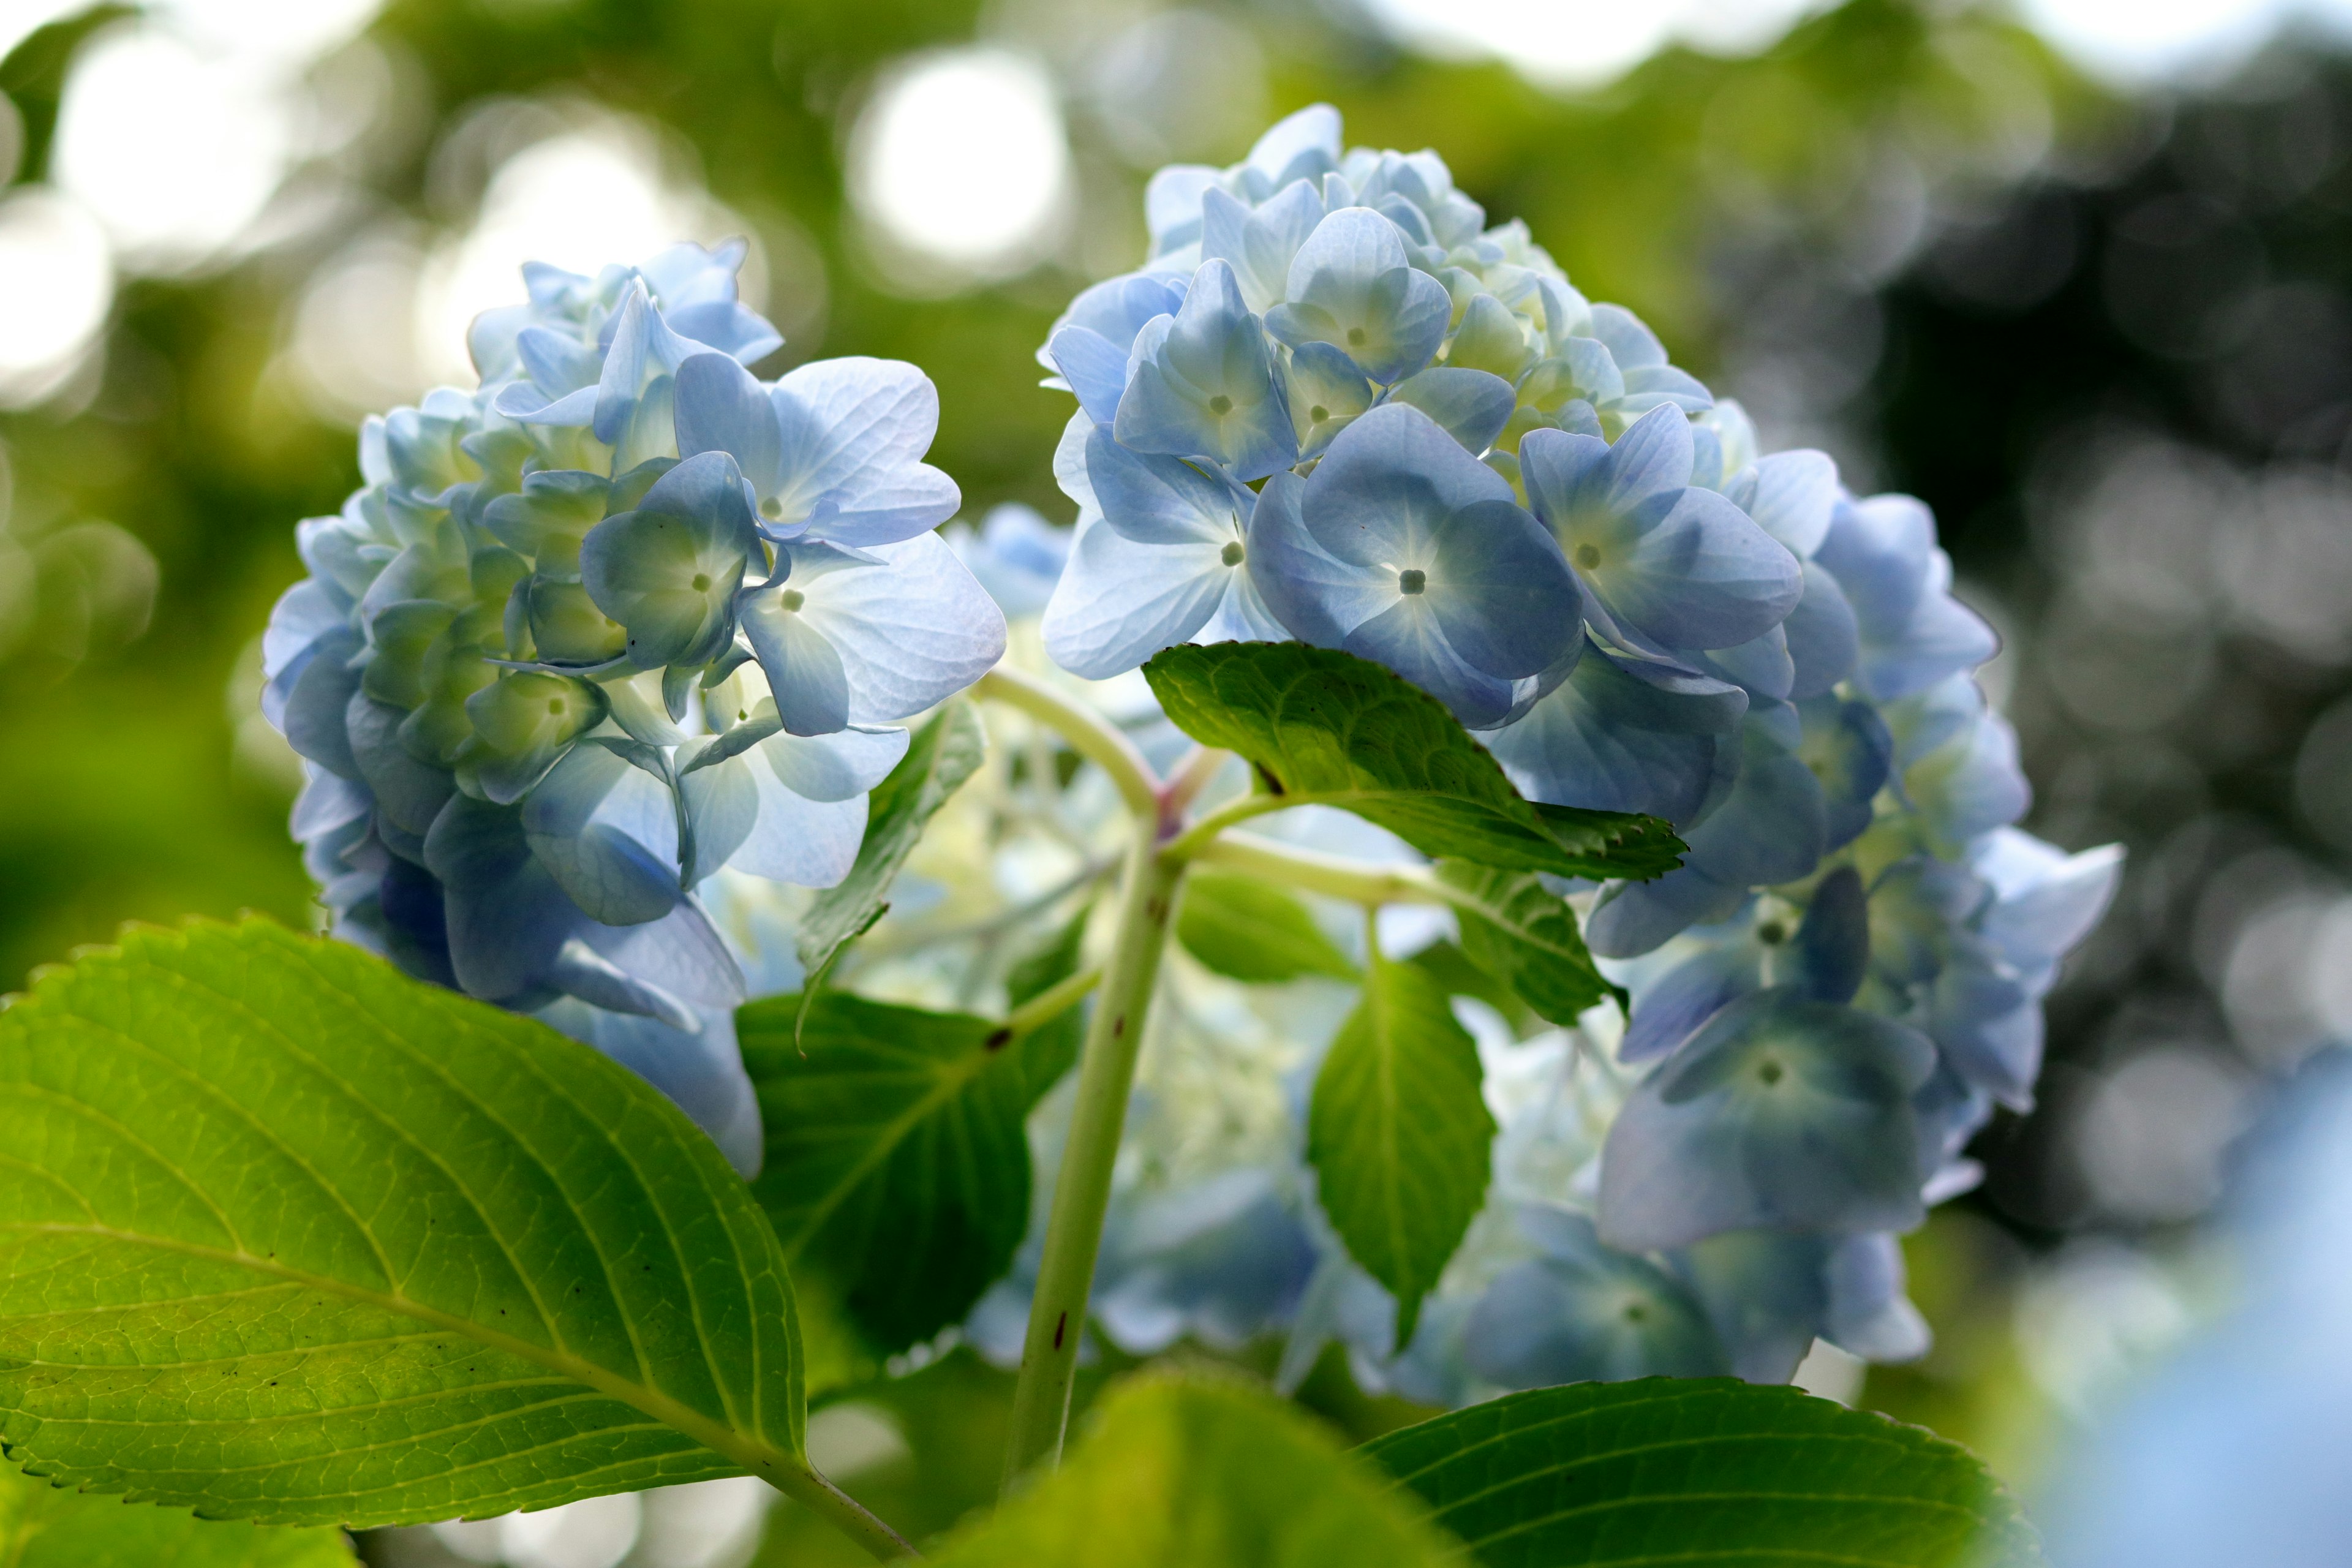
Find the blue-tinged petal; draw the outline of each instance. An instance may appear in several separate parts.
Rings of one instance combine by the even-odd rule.
[[[740,969],[698,901],[689,897],[659,920],[620,928],[584,921],[579,938],[588,946],[643,984],[657,988],[697,1010],[731,1009],[744,1001],[745,989]]]
[[[848,356],[816,362],[791,371],[768,390],[782,438],[778,489],[759,492],[760,514],[771,532],[783,538],[805,531],[809,537],[859,548],[892,543],[923,534],[954,515],[961,495],[950,477],[920,460],[936,434],[939,407],[936,388],[920,369],[902,362]]]
[[[1374,615],[1394,597],[1393,574],[1332,557],[1307,531],[1301,512],[1307,482],[1288,472],[1271,477],[1261,491],[1250,520],[1246,546],[1246,567],[1263,602],[1292,637],[1318,647],[1339,648],[1349,629]]]
[[[1797,560],[1736,507],[1710,490],[1686,488],[1671,510],[1620,553],[1603,556],[1587,567],[1584,542],[1563,546],[1614,616],[1631,628],[1664,647],[1678,648],[1726,648],[1748,642],[1778,625],[1799,601],[1803,584]]]
[[[1969,727],[1903,770],[1902,792],[1924,817],[1932,841],[1943,854],[1957,855],[1979,835],[2017,821],[2031,805],[2032,790],[2020,767],[2015,732],[2004,718],[1988,711]]]
[[[1512,710],[1513,688],[1510,679],[1492,675],[1472,665],[1450,641],[1429,595],[1398,596],[1388,607],[1349,630],[1340,646],[1349,653],[1382,664],[1445,703],[1465,726],[1475,728],[1497,723]]]
[[[1950,957],[1954,938],[1990,901],[1991,890],[1970,872],[1927,855],[1912,855],[1882,870],[1870,887],[1870,954],[1874,980],[1901,993],[1931,982]]]
[[[1894,763],[1895,743],[1878,712],[1867,703],[1842,701],[1834,697],[1817,697],[1797,708],[1804,727],[1796,752],[1821,784],[1825,852],[1854,842],[1870,825],[1879,790],[1885,785]]]
[[[373,700],[363,690],[352,693],[346,710],[347,735],[353,757],[379,808],[397,827],[419,837],[426,832],[457,784],[447,770],[416,760],[400,740],[399,730],[405,714],[402,709]]]
[[[1733,497],[1764,531],[1800,558],[1811,558],[1826,538],[1839,494],[1836,463],[1824,453],[1811,450],[1794,450],[1761,458]]]
[[[1230,641],[1249,642],[1276,642],[1289,640],[1289,634],[1267,605],[1246,571],[1234,571],[1229,574],[1225,592],[1209,618],[1188,640],[1203,645]]]
[[[1451,323],[1452,300],[1442,283],[1412,267],[1396,224],[1370,208],[1359,206],[1336,211],[1324,218],[1294,258],[1284,294],[1287,301],[1268,312],[1265,328],[1292,347],[1315,340],[1330,343],[1348,353],[1375,383],[1392,384],[1429,363]]]
[[[1619,657],[1596,647],[1588,649],[1567,679],[1536,702],[1525,716],[1485,740],[1523,793],[1546,803],[1651,814],[1674,821],[1691,821],[1716,793],[1724,775],[1738,765],[1739,724],[1748,706],[1748,696],[1737,687],[1666,667]]]
[[[552,575],[577,574],[579,547],[586,533],[606,516],[614,484],[603,476],[580,470],[559,469],[530,472],[523,477],[520,492],[493,498],[484,508],[481,521],[498,540],[532,561],[539,571]]]
[[[803,795],[777,776],[774,752],[763,746],[742,761],[758,794],[757,825],[734,850],[729,863],[740,871],[800,886],[822,888],[836,885],[854,865],[867,821],[868,797],[862,792],[841,799],[820,801]]]
[[[1090,331],[1108,341],[1121,355],[1121,364],[1144,324],[1160,315],[1171,316],[1182,307],[1190,276],[1145,271],[1111,279],[1083,290],[1066,309],[1055,328],[1073,327]]]
[[[813,802],[843,803],[867,793],[883,781],[906,752],[910,740],[905,729],[855,727],[814,737],[781,732],[760,743],[757,750],[785,787]]]
[[[1512,679],[1538,675],[1552,667],[1575,646],[1583,617],[1583,595],[1552,537],[1528,513],[1506,499],[1472,502],[1451,512],[1430,532],[1421,590],[1452,648],[1471,666],[1488,675]]]
[[[839,730],[849,722],[851,698],[849,676],[840,651],[806,615],[807,596],[803,582],[781,576],[744,599],[740,613],[742,629],[769,683],[782,724],[792,734],[814,735]]]
[[[1222,189],[1212,187],[1202,198],[1202,260],[1223,260],[1232,268],[1248,309],[1260,312],[1282,301],[1291,264],[1300,247],[1327,213],[1322,197],[1313,182],[1299,178],[1253,210]]]
[[[1616,364],[1625,369],[1658,367],[1667,363],[1666,351],[1655,334],[1627,309],[1612,304],[1593,305],[1591,311],[1591,335],[1607,346]]]
[[[2000,826],[1970,846],[1969,868],[1993,889],[1994,900],[1979,921],[1979,931],[2022,975],[2040,976],[2088,935],[2113,899],[2124,857],[2121,846],[2110,845],[2072,855],[2020,830]]]
[[[1516,503],[1508,482],[1463,450],[1441,427],[1418,409],[1386,404],[1360,417],[1337,437],[1309,479],[1302,508],[1306,526],[1327,552],[1355,564],[1394,570],[1421,563],[1440,524],[1455,511],[1481,502]]]
[[[1070,326],[1055,331],[1045,348],[1051,362],[1079,400],[1088,419],[1108,426],[1116,416],[1129,371],[1128,351],[1087,328]]]
[[[1245,488],[1175,458],[1132,451],[1098,427],[1089,435],[1086,447],[1086,470],[1104,521],[1118,533],[1142,544],[1210,543],[1220,549],[1241,537],[1242,522],[1254,505]]]
[[[1100,520],[1082,520],[1069,563],[1045,609],[1041,626],[1047,652],[1062,668],[1086,679],[1101,680],[1134,668],[1160,649],[1190,639],[1221,605],[1233,570],[1213,541],[1164,544],[1138,543]]]
[[[724,353],[697,353],[685,360],[678,368],[674,396],[678,449],[682,459],[714,451],[728,453],[759,497],[774,497],[784,485],[782,437],[778,414],[765,389],[740,363]]]
[[[1392,400],[1422,410],[1474,456],[1485,452],[1501,433],[1516,405],[1516,393],[1510,383],[1486,371],[1448,365],[1425,368],[1397,384],[1391,394]]]
[[[1934,519],[1923,504],[1908,497],[1889,495],[1840,504],[1834,510],[1831,530],[1813,558],[1832,574],[1855,614],[1861,646],[1857,681],[1867,695],[1885,701],[1927,690],[1956,672],[1975,668],[1997,652],[1998,643],[1989,626],[1949,595],[1951,570],[1948,559],[1936,545]]]
[[[749,1180],[760,1171],[763,1140],[757,1099],[742,1064],[730,1009],[707,1009],[698,1015],[697,1030],[682,1031],[648,1017],[610,1012],[566,998],[545,1008],[537,1016],[561,1031],[591,1045],[655,1085],[710,1136],[738,1173]]]
[[[638,923],[666,915],[683,896],[675,865],[676,812],[669,792],[657,779],[593,742],[573,748],[534,789],[523,805],[522,828],[530,851],[575,904],[595,920],[613,926]]]
[[[583,580],[597,607],[628,628],[627,653],[642,668],[703,663],[718,656],[732,638],[734,601],[757,547],[743,485],[731,457],[711,451],[681,462],[656,479],[635,509],[608,519],[589,531],[580,549]]]
[[[1189,1334],[1220,1349],[1236,1350],[1289,1318],[1317,1265],[1312,1239],[1278,1189],[1275,1172],[1245,1166],[1118,1204],[1105,1237],[1105,1256],[1092,1303],[1096,1316],[1118,1344],[1131,1354],[1154,1354]]]
[[[1859,632],[1855,616],[1833,576],[1814,562],[1804,563],[1802,595],[1781,626],[1793,667],[1789,698],[1800,701],[1824,695],[1854,671],[1859,657]]]
[[[1591,951],[1604,957],[1627,959],[1651,952],[1688,928],[1727,921],[1748,899],[1748,884],[1722,881],[1696,868],[1687,865],[1651,881],[1617,883],[1610,888],[1588,917],[1585,932]]]
[[[1706,947],[1637,991],[1626,1030],[1618,1046],[1618,1058],[1628,1066],[1658,1058],[1673,1051],[1730,1002],[1763,986],[1762,951],[1753,941],[1732,941]]]
[[[573,677],[540,671],[509,670],[466,698],[464,710],[474,730],[458,760],[467,786],[500,805],[515,803],[530,791],[580,735],[603,721],[606,709],[601,688]]]
[[[1708,652],[1699,661],[1704,668],[1737,683],[1757,699],[1772,701],[1787,700],[1796,682],[1796,669],[1783,626],[1770,627],[1763,636],[1736,647]]]
[[[1906,1271],[1901,1248],[1893,1234],[1877,1233],[1843,1237],[1832,1246],[1825,1265],[1830,1304],[1823,1336],[1852,1353],[1875,1363],[1901,1363],[1918,1359],[1931,1347],[1932,1336],[1927,1323],[1906,1296]]]
[[[1866,975],[1869,957],[1869,925],[1867,898],[1859,873],[1851,866],[1833,868],[1815,885],[1792,945],[1795,987],[1811,1000],[1833,1004],[1851,1003]]]
[[[2045,1022],[2039,1002],[1987,946],[1967,937],[1955,937],[1952,956],[1934,980],[1928,997],[1926,1028],[1961,1078],[2016,1111],[2030,1110],[2042,1062]]]
[[[1616,1381],[1645,1376],[1707,1376],[1728,1370],[1725,1352],[1697,1304],[1684,1285],[1645,1260],[1612,1251],[1601,1244],[1583,1216],[1556,1212],[1543,1216],[1545,1256],[1513,1266],[1494,1280],[1474,1307],[1462,1342],[1472,1370],[1490,1383],[1516,1389],[1585,1381]]]
[[[1675,1270],[1699,1298],[1717,1337],[1730,1351],[1732,1374],[1755,1384],[1785,1384],[1793,1376],[1827,1318],[1829,1304],[1824,1266],[1832,1242],[1825,1237],[1748,1230],[1709,1237],[1674,1256]]]
[[[1131,368],[1113,426],[1119,444],[1137,452],[1204,458],[1223,466],[1243,480],[1263,478],[1297,460],[1297,439],[1261,323],[1248,309],[1230,265],[1213,259],[1196,272],[1184,303],[1163,332],[1143,332],[1135,345]]]
[[[1776,988],[1733,1002],[1639,1086],[1611,1129],[1602,1154],[1599,1233],[1610,1245],[1637,1250],[1683,1247],[1727,1230],[1907,1230],[1925,1217],[1918,1192],[1918,1132],[1909,1100],[1935,1068],[1935,1047],[1913,1030],[1856,1009],[1815,1003]]]
[[[345,778],[358,779],[362,773],[352,752],[346,724],[346,709],[360,688],[362,673],[351,666],[362,648],[358,636],[346,629],[329,632],[316,638],[284,700],[281,727],[289,744],[301,756]]]
[[[458,793],[450,798],[426,835],[424,847],[426,866],[442,885],[450,962],[461,989],[478,999],[534,1006],[550,999],[548,976],[559,952],[586,919],[530,851],[518,807],[501,806]]]
[[[683,882],[696,888],[732,859],[757,827],[761,802],[757,770],[734,744],[723,738],[692,740],[678,752],[677,794],[685,817],[681,860]]]
[[[1281,175],[1303,157],[1320,157],[1336,165],[1341,151],[1342,121],[1339,111],[1328,104],[1318,103],[1290,113],[1261,134],[1251,149],[1244,163],[1271,179]]]
[[[847,723],[885,725],[921,711],[965,689],[997,663],[1004,652],[1008,632],[1003,612],[941,538],[928,533],[869,549],[870,564],[822,545],[795,544],[785,547],[792,561],[791,586],[805,596],[800,614],[838,652],[848,681]]]
[[[1220,184],[1221,171],[1202,165],[1169,164],[1160,168],[1150,178],[1145,190],[1145,210],[1154,261],[1197,244],[1202,232],[1202,204],[1205,192]]]
[[[1355,418],[1371,407],[1372,390],[1360,369],[1341,350],[1323,342],[1308,342],[1287,353],[1285,364],[1286,392],[1302,458],[1317,456]]]

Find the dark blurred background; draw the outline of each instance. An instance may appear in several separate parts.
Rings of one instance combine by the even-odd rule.
[[[1589,296],[1631,304],[1710,385],[1746,403],[1771,445],[1827,447],[1857,489],[1910,489],[1935,506],[1964,592],[2007,638],[1992,674],[2038,792],[2029,826],[2071,849],[2121,839],[2131,859],[2120,902],[2054,998],[2042,1105],[1979,1140],[1989,1181],[1916,1238],[1911,1262],[1938,1349],[1846,1394],[1966,1438],[2024,1477],[2113,1383],[2173,1341],[2222,1289],[2196,1228],[2222,1189],[2234,1141],[2311,1055],[2352,1024],[2352,69],[2324,17],[2221,0],[2152,8],[2050,0],[2026,16],[1953,0],[1853,0],[1832,11],[1779,0],[1285,0],[1174,7],[1128,0],[184,0],[0,8],[0,989],[122,923],[254,908],[305,923],[310,889],[284,831],[295,763],[254,711],[261,625],[298,568],[290,530],[354,485],[357,418],[467,374],[461,330],[472,311],[512,296],[526,256],[585,268],[685,237],[751,237],[751,293],[788,335],[764,374],[822,353],[913,359],[940,385],[940,462],[979,511],[1017,499],[1066,520],[1046,465],[1067,399],[1038,389],[1032,351],[1071,291],[1139,258],[1141,182],[1161,162],[1234,160],[1273,116],[1320,99],[1342,108],[1352,143],[1437,148],[1492,217],[1522,216]],[[940,1414],[856,1406],[884,1466]]]

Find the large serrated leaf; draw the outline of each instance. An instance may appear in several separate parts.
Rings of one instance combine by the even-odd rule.
[[[820,1266],[879,1349],[898,1351],[962,1318],[987,1286],[1006,1270],[1030,1216],[1031,1169],[1024,1120],[1035,1100],[1068,1066],[1075,1040],[1051,1026],[1020,1039],[992,1019],[892,1005],[834,992],[810,1005],[795,1045],[796,995],[760,1000],[738,1011],[739,1039],[761,1103],[767,1141],[764,1168],[752,1191],[768,1210],[790,1258]]]
[[[0,1473],[0,1568],[360,1568],[343,1532],[331,1529],[295,1529],[202,1520],[186,1511],[124,1502],[121,1498],[78,1492],[20,1475]]]
[[[1430,1568],[1459,1563],[1458,1552],[1409,1497],[1381,1485],[1379,1471],[1341,1450],[1326,1432],[1295,1407],[1235,1382],[1146,1376],[1112,1392],[1092,1415],[1088,1430],[1064,1468],[988,1519],[961,1531],[934,1560],[944,1568]]]
[[[971,702],[953,700],[912,736],[907,753],[870,795],[866,829],[853,867],[842,882],[819,893],[802,920],[796,939],[797,954],[812,982],[808,994],[815,994],[814,979],[828,970],[845,944],[870,928],[886,908],[889,888],[932,816],[984,758],[985,734]]]
[[[1276,984],[1309,974],[1353,979],[1357,968],[1320,929],[1304,905],[1286,891],[1254,878],[1227,873],[1199,872],[1188,879],[1176,922],[1177,939],[1192,956],[1213,971],[1252,984]]]
[[[1438,701],[1384,668],[1343,652],[1297,644],[1230,643],[1165,648],[1143,668],[1171,721],[1202,743],[1238,752],[1286,796],[1342,807],[1396,833],[1427,855],[1519,869],[1598,879],[1646,879],[1675,868],[1684,846],[1657,818],[1530,803],[1518,795],[1494,760]]]
[[[1571,1384],[1511,1395],[1389,1434],[1362,1449],[1435,1509],[1439,1521],[1467,1542],[1483,1568],[1625,1568],[1669,1562],[1693,1568],[1811,1568],[1829,1563],[1861,1568],[2021,1568],[2042,1561],[2035,1534],[2002,1486],[1967,1451],[1927,1432],[1788,1389],[1731,1381],[1649,1378],[1627,1383]]]
[[[1445,861],[1437,866],[1437,875],[1454,891],[1454,907],[1465,952],[1475,963],[1498,976],[1538,1015],[1554,1024],[1573,1025],[1581,1014],[1612,994],[1622,995],[1600,974],[1564,899],[1531,874],[1505,871],[1461,861]]]
[[[1474,1040],[1453,1016],[1443,986],[1415,964],[1381,963],[1367,978],[1362,1001],[1341,1026],[1316,1079],[1307,1118],[1307,1157],[1317,1171],[1321,1204],[1354,1258],[1397,1297],[1396,1345],[1410,1343],[1423,1296],[1433,1288],[1485,1200],[1496,1124],[1481,1096],[1482,1070]]]
[[[607,1058],[537,1023],[405,978],[369,953],[257,921],[127,932],[121,947],[46,973],[0,1023],[0,1437],[11,1459],[42,1476],[229,1519],[367,1525],[482,1515],[749,1469],[803,1497],[826,1490],[805,1465],[798,1321],[780,1247],[749,1193],[708,1139],[660,1094]]]

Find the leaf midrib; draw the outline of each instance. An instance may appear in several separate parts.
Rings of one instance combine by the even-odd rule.
[[[437,1310],[395,1292],[376,1291],[292,1268],[241,1250],[226,1250],[102,1225],[74,1226],[52,1223],[0,1223],[0,1230],[50,1235],[86,1236],[236,1267],[446,1330],[488,1348],[551,1370],[620,1402],[690,1437],[751,1472],[783,1470],[814,1479],[814,1472],[799,1456],[710,1417],[667,1394],[576,1356],[538,1345],[464,1317]]]
[[[796,1261],[801,1252],[866,1178],[895,1154],[917,1125],[955,1097],[997,1058],[977,1047],[957,1060],[942,1063],[933,1057],[932,1085],[902,1113],[881,1124],[884,1133],[865,1142],[865,1152],[848,1166],[845,1176],[805,1208],[806,1220],[797,1225],[790,1236],[780,1235],[787,1264]]]

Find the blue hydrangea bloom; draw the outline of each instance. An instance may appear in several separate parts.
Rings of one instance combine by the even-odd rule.
[[[360,488],[337,515],[301,523],[297,541],[310,574],[280,600],[265,639],[265,711],[304,758],[309,780],[292,819],[338,935],[380,951],[415,974],[546,1019],[630,1064],[673,1097],[748,1171],[759,1159],[759,1119],[730,1033],[744,975],[700,893],[722,870],[820,887],[845,876],[864,831],[866,795],[906,750],[900,721],[960,690],[1002,654],[1006,628],[996,605],[931,529],[957,508],[954,484],[920,460],[937,424],[936,394],[913,367],[872,360],[820,362],[763,385],[746,368],[782,341],[736,294],[740,243],[710,250],[689,245],[591,277],[527,267],[527,302],[485,313],[468,334],[481,385],[441,390],[362,426]]]
[[[1282,121],[1234,166],[1162,169],[1148,188],[1145,265],[1078,296],[1039,355],[1079,403],[1055,461],[1078,524],[1043,612],[1045,650],[1076,675],[1108,679],[1181,641],[1290,637],[1381,661],[1448,704],[1531,799],[1666,816],[1691,847],[1683,868],[1648,883],[1575,889],[1591,946],[1633,999],[1612,1067],[1595,1081],[1561,1064],[1545,1092],[1503,1120],[1493,1198],[1408,1346],[1392,1344],[1393,1305],[1323,1224],[1291,1150],[1270,1184],[1320,1261],[1300,1294],[1286,1246],[1232,1241],[1222,1266],[1254,1274],[1205,1293],[1176,1267],[1126,1275],[1115,1337],[1139,1344],[1205,1318],[1186,1292],[1292,1334],[1283,1376],[1297,1377],[1334,1336],[1367,1383],[1444,1402],[1569,1377],[1718,1371],[1782,1380],[1818,1337],[1879,1360],[1918,1354],[1927,1331],[1905,1298],[1897,1233],[1975,1179],[1964,1146],[1997,1104],[2029,1105],[2041,1060],[2042,997],[2114,889],[2115,851],[2067,856],[2012,827],[2031,802],[2012,732],[1974,679],[1997,641],[1958,597],[1927,509],[1908,497],[1851,495],[1823,453],[1765,451],[1745,413],[1684,372],[1632,311],[1585,299],[1517,222],[1491,223],[1433,153],[1347,149],[1337,113],[1320,105]],[[1493,1076],[1538,1047],[1495,1041]],[[1543,1047],[1570,1065],[1591,1045]]]

